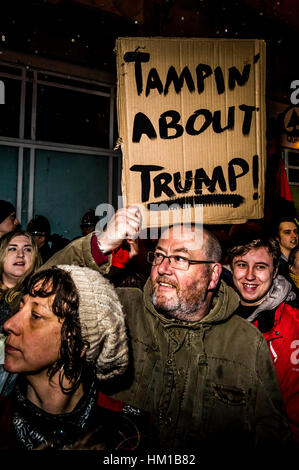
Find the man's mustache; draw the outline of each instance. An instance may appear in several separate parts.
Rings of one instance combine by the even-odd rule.
[[[159,283],[163,283],[168,284],[178,289],[178,285],[176,281],[174,280],[170,280],[169,277],[164,275],[165,276],[158,275],[152,283],[153,288],[155,288]]]

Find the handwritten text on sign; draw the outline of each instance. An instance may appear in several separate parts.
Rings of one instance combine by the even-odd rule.
[[[121,50],[122,65],[118,91],[119,96],[118,105],[120,135],[123,140],[125,182],[124,189],[129,202],[140,202],[150,209],[152,204],[159,202],[170,206],[175,203],[182,208],[199,204],[209,207],[210,222],[219,222],[219,205],[230,208],[224,218],[257,218],[262,216],[264,154],[263,119],[263,86],[259,81],[261,76],[261,52],[254,41],[246,45],[246,53],[233,41],[231,58],[228,53],[230,44],[226,43],[223,51],[215,39],[210,44],[210,54],[206,52],[203,56],[211,61],[201,61],[201,43],[194,40],[194,49],[189,42],[185,53],[177,60],[176,49],[172,47],[170,53],[164,55],[162,38],[158,51],[156,43],[150,47],[147,42],[143,47],[130,47],[130,41]],[[245,210],[232,212],[243,205]],[[182,66],[182,56],[188,64]],[[185,43],[179,47],[181,52]],[[222,51],[226,58],[222,60]],[[213,47],[215,42],[217,54]]]

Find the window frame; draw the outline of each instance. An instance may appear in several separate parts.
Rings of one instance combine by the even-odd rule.
[[[0,78],[8,78],[21,81],[20,111],[19,122],[19,134],[17,138],[13,138],[0,135],[0,145],[18,147],[17,193],[16,200],[17,217],[25,224],[33,217],[34,193],[35,159],[37,150],[49,150],[73,153],[93,155],[99,158],[108,157],[108,186],[107,203],[113,205],[113,192],[117,191],[117,195],[121,194],[121,177],[122,159],[120,150],[114,150],[114,135],[116,83],[113,77],[99,71],[95,72],[79,67],[72,66],[70,73],[65,71],[59,71],[59,66],[63,69],[69,69],[68,65],[44,60],[40,66],[37,58],[27,59],[21,66],[13,61],[0,60]],[[58,88],[70,89],[77,92],[103,96],[110,98],[109,117],[109,147],[91,147],[82,145],[42,141],[36,141],[37,88],[42,84]],[[28,210],[27,221],[22,221],[23,174],[24,168],[24,149],[30,149]],[[31,119],[30,134],[30,139],[25,139],[25,121],[26,87],[27,82],[32,82],[32,94],[29,113]],[[117,167],[117,188],[113,188],[113,169]],[[2,72],[1,67],[8,67],[12,72]],[[59,78],[66,83],[55,83],[53,78]],[[93,89],[97,86],[107,90],[107,92]],[[46,80],[41,78],[44,74],[50,79]],[[74,86],[75,81],[82,86]],[[98,79],[91,76],[99,74]],[[67,85],[68,80],[73,84]],[[100,79],[102,74],[105,79]]]
[[[297,165],[290,165],[289,162],[289,153],[297,153],[299,158],[299,149],[291,148],[285,148],[282,150],[282,154],[285,166],[286,174],[290,185],[299,186],[299,181],[294,181],[290,179],[290,169],[294,169],[298,171],[299,173],[299,164]]]

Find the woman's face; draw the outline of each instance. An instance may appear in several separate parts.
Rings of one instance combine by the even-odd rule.
[[[17,313],[4,323],[4,329],[8,335],[5,347],[5,356],[4,367],[8,372],[17,373],[28,373],[38,375],[40,374],[45,375],[51,365],[55,363],[59,356],[61,341],[61,329],[62,323],[57,316],[53,313],[52,306],[55,294],[49,297],[44,298],[40,297],[33,297],[28,294],[24,296]]]
[[[3,267],[2,282],[8,287],[14,287],[18,281],[30,268],[32,264],[33,249],[31,241],[28,237],[23,235],[19,235],[14,237],[9,243],[6,256]]]

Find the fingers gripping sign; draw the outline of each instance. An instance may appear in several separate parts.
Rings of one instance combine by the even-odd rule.
[[[108,224],[105,230],[101,234],[97,236],[99,245],[101,249],[104,253],[108,253],[119,246],[125,238],[129,243],[137,238],[140,229],[141,221],[141,215],[139,210],[137,206],[128,206],[128,207],[119,209],[111,219]]]

